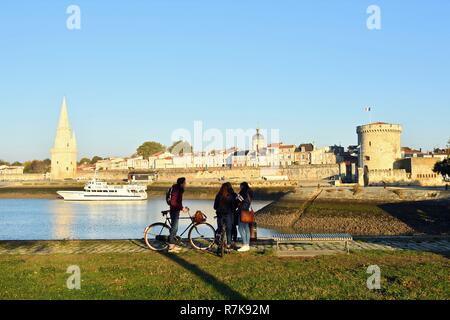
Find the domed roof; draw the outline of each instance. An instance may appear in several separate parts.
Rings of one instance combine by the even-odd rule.
[[[261,153],[262,149],[266,148],[266,143],[265,138],[259,131],[259,129],[257,129],[257,133],[253,136],[252,141],[252,150],[259,153],[260,151]]]
[[[257,139],[261,140],[262,138],[264,141],[265,137],[259,132],[259,129],[257,129],[257,133],[254,135],[252,139],[253,139],[253,141],[257,140]]]
[[[263,140],[265,139],[263,135],[259,133],[257,134],[255,134],[252,139],[253,141],[258,140]]]

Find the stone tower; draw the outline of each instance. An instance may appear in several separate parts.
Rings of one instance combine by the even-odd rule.
[[[402,127],[398,124],[391,124],[379,122],[369,124],[360,126],[357,127],[358,143],[360,147],[359,162],[359,167],[363,169],[366,173],[368,170],[393,169],[394,163],[397,159],[401,158],[401,137]]]
[[[68,179],[72,179],[76,177],[77,161],[77,148],[75,135],[70,128],[67,109],[66,99],[64,96],[62,104],[59,121],[54,146],[51,151],[51,178],[55,180]]]

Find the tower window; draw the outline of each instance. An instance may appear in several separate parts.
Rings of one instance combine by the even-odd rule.
[[[66,167],[66,171],[69,171],[69,167]]]
[[[369,141],[369,146],[372,146],[371,141]]]

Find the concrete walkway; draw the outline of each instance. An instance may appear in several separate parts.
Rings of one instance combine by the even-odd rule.
[[[150,251],[141,240],[66,240],[64,241],[0,241],[0,254],[8,254],[25,255],[34,254],[38,255],[55,254],[90,254],[113,253],[139,253]],[[375,238],[361,239],[350,242],[349,246],[351,251],[362,250],[382,250],[386,251],[401,250],[409,250],[440,253],[450,253],[450,238],[443,238],[429,239],[393,237],[394,238]],[[325,254],[331,254],[345,251],[343,244],[335,243],[323,243],[309,244],[305,243],[303,244],[284,244],[280,245],[279,256],[311,256]],[[252,250],[259,251],[271,249],[276,250],[276,245],[270,240],[263,239],[252,245]],[[185,249],[190,249],[186,243]]]

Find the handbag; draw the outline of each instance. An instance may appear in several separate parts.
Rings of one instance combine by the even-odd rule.
[[[207,220],[206,215],[204,215],[201,211],[197,211],[192,219],[193,221],[194,222],[198,224],[203,223]]]
[[[254,221],[254,212],[252,208],[249,209],[251,210],[242,210],[240,215],[240,219],[242,223],[253,223]]]

